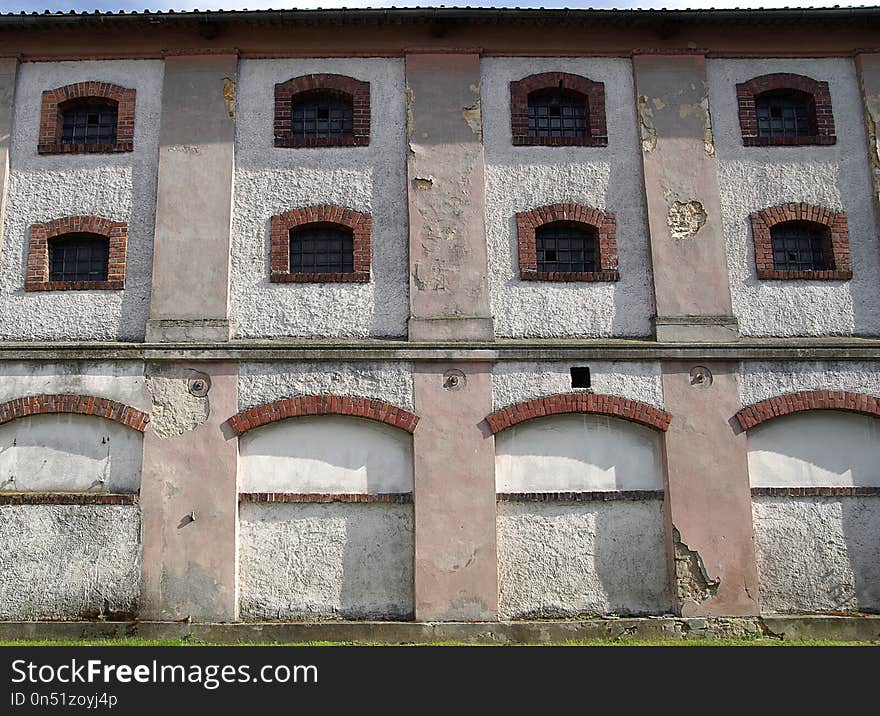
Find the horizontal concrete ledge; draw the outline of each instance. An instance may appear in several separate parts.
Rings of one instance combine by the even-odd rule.
[[[209,643],[292,643],[331,642],[399,644],[425,644],[451,642],[470,644],[560,644],[572,641],[595,640],[642,640],[748,638],[791,640],[815,639],[857,641],[880,641],[880,615],[833,616],[815,615],[766,615],[761,617],[721,618],[679,618],[670,616],[630,618],[601,618],[571,621],[472,622],[270,622],[248,623],[110,622],[0,622],[0,641],[27,640],[88,640],[133,637],[151,640],[189,639]]]
[[[790,339],[745,339],[735,342],[663,342],[635,339],[500,339],[495,341],[429,342],[371,339],[357,341],[288,339],[217,342],[141,343],[103,342],[0,342],[0,361],[45,360],[140,360],[153,362],[174,361],[381,361],[446,362],[458,360],[472,362],[578,360],[671,360],[680,361],[783,360],[787,361],[838,360],[880,360],[880,338],[794,338]]]

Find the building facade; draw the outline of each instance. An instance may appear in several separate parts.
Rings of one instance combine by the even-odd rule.
[[[875,48],[880,11],[868,8],[801,11],[548,11],[440,9],[0,16],[0,620],[110,619],[225,621],[340,619],[483,621],[615,614],[708,616],[880,611],[880,143],[880,49]]]

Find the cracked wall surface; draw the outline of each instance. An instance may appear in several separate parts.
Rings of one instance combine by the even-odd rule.
[[[682,542],[680,533],[673,527],[674,568],[676,596],[680,604],[684,605],[690,603],[699,604],[715,596],[720,585],[720,578],[709,576],[699,552],[691,549]]]
[[[201,372],[178,366],[166,366],[152,365],[147,368],[146,377],[146,387],[151,397],[152,403],[150,427],[161,438],[175,437],[191,431],[208,420],[210,413],[210,395],[201,397],[192,393],[192,380],[205,378]]]

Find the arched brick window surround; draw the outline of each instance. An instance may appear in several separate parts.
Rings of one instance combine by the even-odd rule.
[[[530,420],[551,415],[576,413],[597,414],[619,418],[633,422],[664,432],[668,429],[672,417],[669,413],[643,402],[617,396],[587,393],[561,393],[547,396],[511,405],[494,412],[485,418],[494,435],[514,425]]]
[[[544,206],[516,214],[520,275],[522,280],[564,281],[619,281],[618,261],[616,238],[616,218],[614,214],[603,212],[597,209],[571,203]],[[536,229],[542,225],[562,221],[582,224],[597,230],[597,246],[598,262],[600,270],[592,272],[537,272]]]
[[[599,147],[608,145],[605,109],[605,96],[604,83],[592,81],[582,76],[559,72],[552,72],[532,75],[510,83],[511,125],[513,145],[522,146],[536,145],[541,146],[584,146]],[[563,89],[578,92],[586,97],[589,124],[587,137],[530,137],[528,131],[528,95],[533,91]]]
[[[824,81],[818,81],[806,76],[789,73],[774,73],[753,78],[736,86],[740,124],[744,146],[751,146],[832,145],[836,143],[835,129],[828,83]],[[757,95],[773,90],[795,90],[809,94],[812,98],[810,110],[815,119],[815,133],[807,136],[787,137],[759,137],[755,99]]]
[[[826,208],[803,203],[788,203],[761,210],[750,215],[755,252],[757,275],[759,279],[774,279],[778,280],[799,279],[824,280],[847,280],[852,278],[852,267],[849,248],[847,219],[845,212],[839,212]],[[826,270],[775,270],[774,265],[771,232],[771,227],[786,221],[808,221],[826,226],[829,230],[829,239],[823,250],[827,253],[826,257],[834,268]]]
[[[120,290],[124,288],[125,279],[128,226],[126,222],[118,222],[96,216],[74,216],[56,219],[45,223],[36,223],[31,225],[28,252],[28,264],[24,290],[31,291],[64,290]],[[105,237],[109,243],[108,276],[107,281],[50,281],[49,250],[49,239],[75,233],[90,233]]]
[[[778,417],[794,413],[816,410],[833,410],[851,412],[880,418],[880,399],[874,396],[850,391],[820,390],[805,390],[770,398],[748,406],[736,413],[735,417],[741,429],[746,430]]]
[[[72,84],[42,92],[39,138],[37,150],[39,154],[82,153],[109,153],[133,151],[136,90],[98,81],[91,81]],[[66,105],[90,98],[106,100],[117,105],[116,141],[112,144],[62,144],[62,113]]]
[[[420,419],[417,415],[381,400],[351,396],[313,395],[305,395],[289,398],[284,398],[239,412],[225,422],[236,435],[241,435],[248,431],[261,426],[291,418],[324,415],[338,415],[362,418],[384,423],[413,434]]]
[[[295,209],[270,218],[270,281],[307,283],[322,282],[368,282],[370,278],[371,246],[371,215],[333,205],[318,205]],[[353,273],[290,273],[290,229],[309,224],[321,224],[343,227],[352,231],[354,252]]]
[[[89,395],[67,394],[42,394],[18,398],[0,404],[0,425],[28,416],[65,413],[88,415],[107,419],[143,433],[150,419],[149,415],[137,409],[113,400]]]
[[[275,85],[274,141],[275,147],[299,148],[310,147],[368,146],[370,138],[370,83],[347,76],[335,74],[311,74],[294,78]],[[353,110],[353,130],[351,136],[316,138],[297,138],[292,135],[292,100],[297,95],[305,93],[323,93],[350,98]]]

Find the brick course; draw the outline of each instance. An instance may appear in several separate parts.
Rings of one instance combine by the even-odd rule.
[[[311,74],[294,78],[275,85],[274,140],[275,147],[294,148],[352,146],[368,146],[370,138],[370,83],[357,80],[348,76],[333,74]],[[320,138],[293,137],[292,132],[292,104],[294,96],[305,94],[328,94],[343,98],[351,102],[353,110],[353,130],[351,135]]]
[[[757,275],[759,279],[780,280],[808,279],[813,280],[848,280],[852,278],[852,267],[849,247],[847,218],[845,213],[805,203],[788,203],[767,208],[750,214],[755,254]],[[829,263],[834,269],[822,270],[775,270],[771,234],[771,226],[788,221],[808,221],[826,226],[829,230],[828,238],[823,250]]]
[[[96,216],[71,216],[31,225],[28,252],[27,272],[24,287],[26,291],[69,290],[124,290],[128,227],[127,222],[118,222]],[[90,233],[105,237],[109,243],[108,268],[108,277],[106,281],[50,281],[49,246],[49,239],[75,233]]]
[[[581,146],[602,147],[608,144],[606,121],[604,83],[592,81],[582,76],[559,72],[552,72],[532,75],[517,81],[510,82],[511,126],[513,146]],[[574,91],[585,96],[587,105],[588,119],[588,135],[584,137],[538,137],[528,136],[528,95],[532,92],[559,88]]]
[[[664,500],[664,492],[660,490],[610,490],[606,491],[549,492],[503,493],[497,493],[496,502],[583,502],[628,500],[632,501],[639,500]]]
[[[75,493],[53,492],[28,492],[6,493],[0,492],[0,505],[134,505],[139,503],[139,495],[132,493]]]
[[[324,282],[369,282],[371,262],[371,215],[334,205],[325,204],[299,208],[271,217],[270,226],[270,281],[307,283]],[[290,229],[307,224],[326,224],[344,227],[352,231],[354,252],[353,273],[290,273]]]
[[[96,416],[119,423],[143,433],[150,419],[149,415],[137,409],[113,400],[89,395],[65,394],[42,394],[19,398],[0,404],[0,425],[17,419],[34,415],[65,413],[71,413]]]
[[[880,496],[880,487],[865,486],[859,487],[752,487],[751,489],[751,497],[810,497],[819,496],[823,497]]]
[[[39,137],[37,151],[41,154],[84,153],[112,153],[133,151],[136,90],[98,81],[76,83],[45,91],[42,94]],[[76,144],[62,144],[62,114],[64,109],[81,102],[87,102],[89,98],[108,100],[117,105],[116,142],[111,144],[86,143]]]
[[[517,213],[516,217],[520,276],[521,280],[562,281],[566,282],[585,281],[619,281],[618,261],[616,237],[616,215],[596,209],[572,203],[560,203],[540,207],[527,211]],[[541,225],[562,221],[582,224],[597,230],[597,258],[600,270],[592,272],[538,272],[537,267],[536,230]]]
[[[380,400],[352,396],[306,395],[289,398],[284,398],[239,412],[226,421],[235,434],[239,435],[258,427],[290,418],[320,415],[340,415],[364,418],[382,422],[410,433],[414,433],[420,417],[403,409]]]
[[[413,502],[413,493],[379,493],[375,494],[355,493],[297,493],[275,492],[250,492],[239,494],[239,502],[244,503],[349,503],[366,504],[375,503],[398,504],[409,504]]]
[[[601,414],[620,418],[666,432],[672,417],[669,413],[642,402],[617,396],[588,393],[564,393],[551,395],[511,405],[494,412],[485,418],[493,435],[516,424],[537,418],[556,414],[579,413]]]
[[[880,398],[870,395],[846,391],[824,390],[805,390],[778,396],[748,406],[736,413],[735,417],[742,430],[747,430],[779,416],[813,410],[838,410],[857,413],[876,417],[880,417]]]

